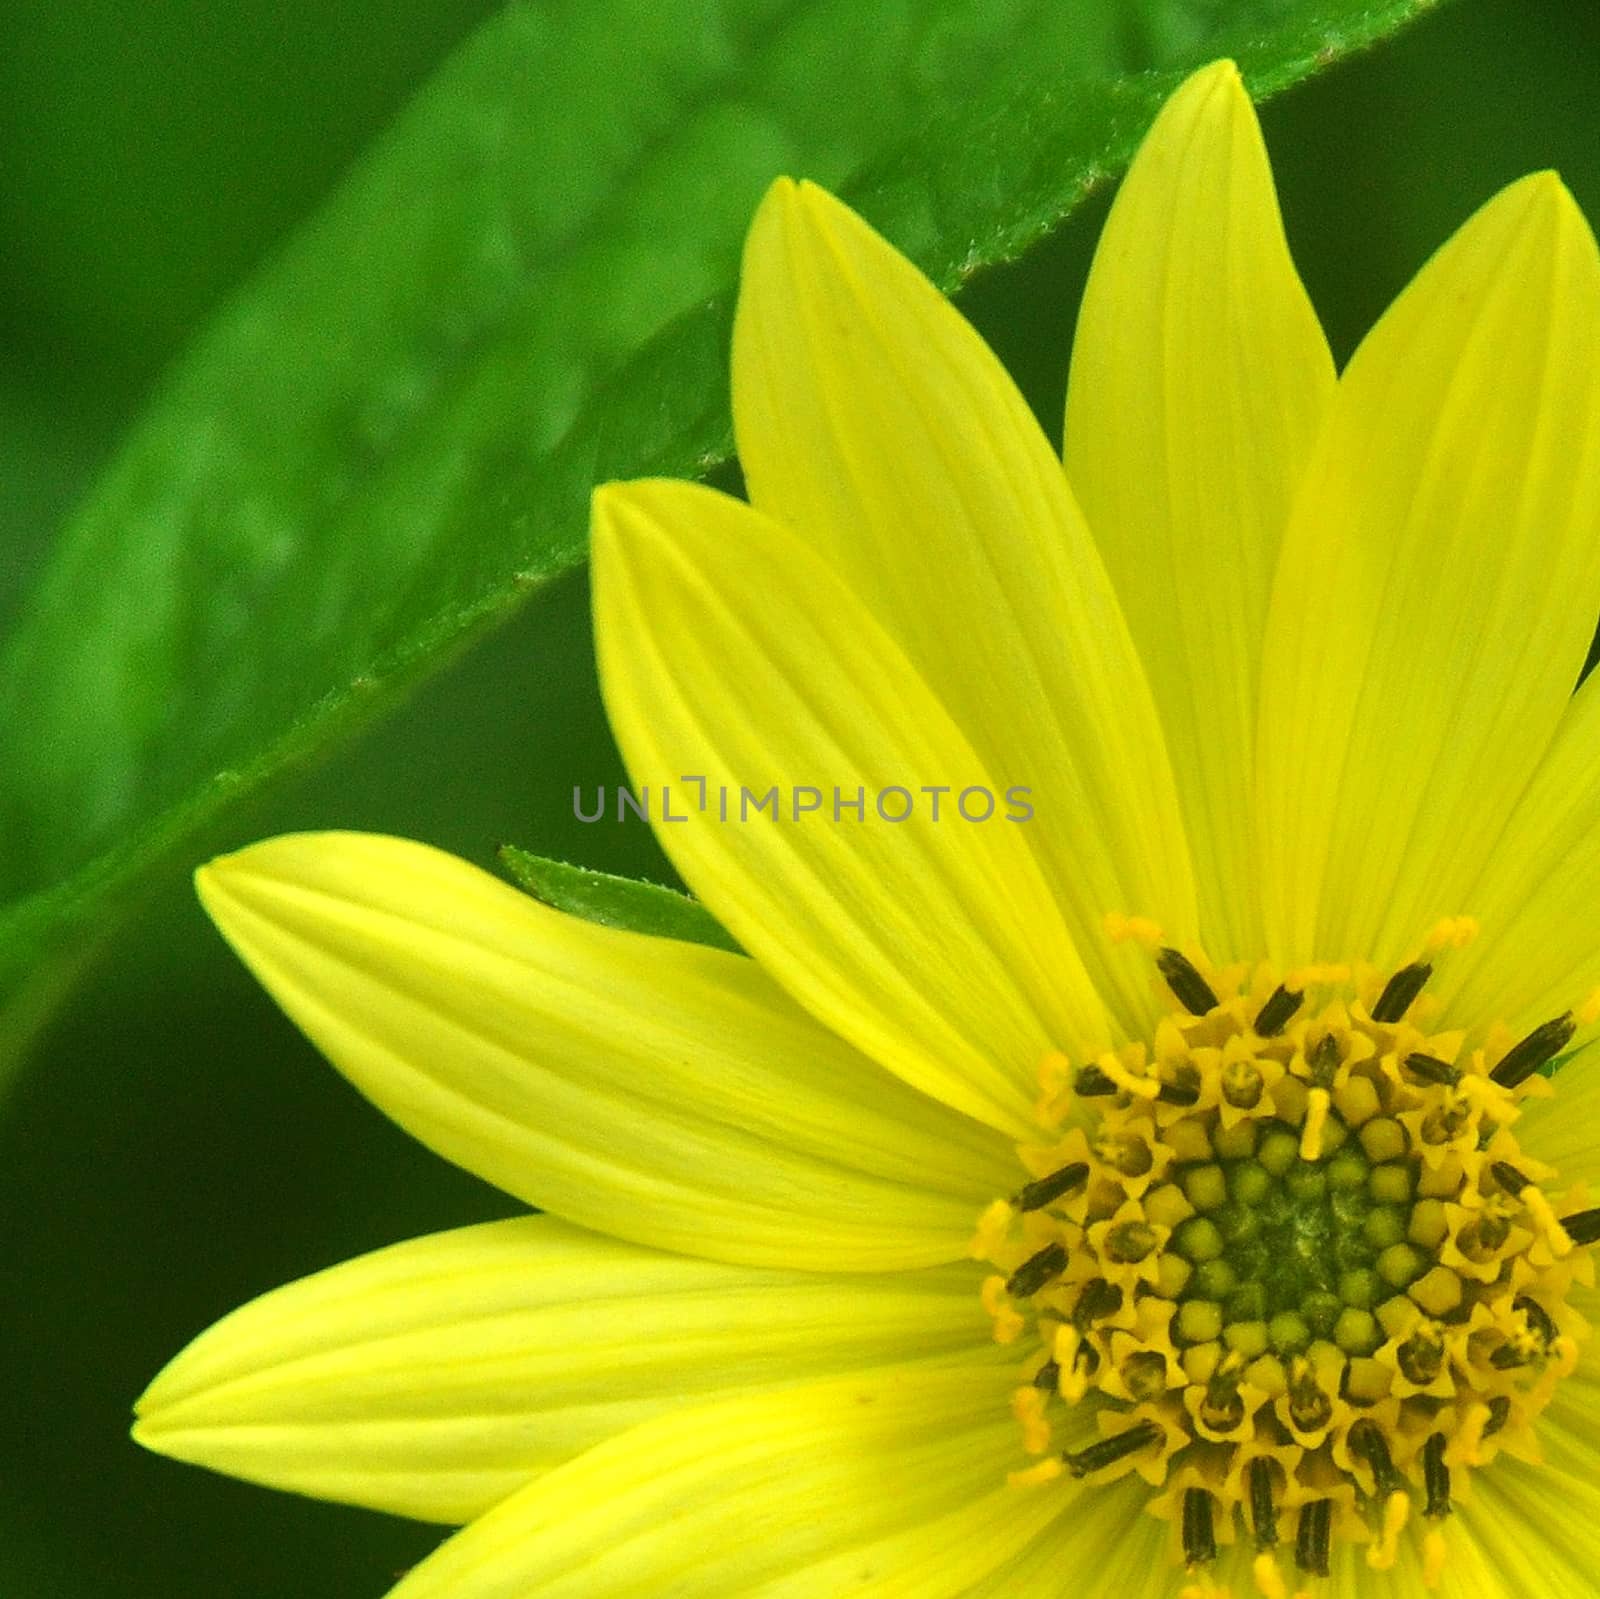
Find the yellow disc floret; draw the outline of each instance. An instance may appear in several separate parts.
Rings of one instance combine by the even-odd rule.
[[[1574,1020],[1562,1016],[1515,1043],[1502,1028],[1468,1051],[1461,1032],[1425,1032],[1418,1001],[1432,969],[1421,961],[1390,975],[1325,967],[1279,977],[1264,968],[1209,974],[1174,950],[1159,949],[1156,964],[1177,1003],[1151,1040],[1075,1066],[1054,1054],[1041,1065],[1041,1141],[1019,1150],[1030,1179],[982,1216],[971,1251],[994,1268],[982,1291],[998,1339],[1026,1352],[1013,1404],[1027,1456],[1013,1480],[1038,1485],[1067,1475],[1106,1483],[1138,1472],[1152,1488],[1151,1511],[1172,1523],[1174,1552],[1201,1574],[1223,1546],[1242,1541],[1259,1592],[1287,1593],[1281,1555],[1307,1577],[1326,1576],[1336,1543],[1359,1542],[1372,1568],[1391,1567],[1404,1538],[1416,1537],[1431,1581],[1445,1558],[1439,1533],[1461,1475],[1522,1444],[1530,1423],[1574,1364],[1586,1323],[1566,1303],[1572,1282],[1592,1280],[1583,1244],[1600,1234],[1595,1212],[1565,1218],[1546,1196],[1553,1172],[1522,1153],[1512,1129],[1525,1096],[1551,1091],[1541,1071],[1572,1039]]]

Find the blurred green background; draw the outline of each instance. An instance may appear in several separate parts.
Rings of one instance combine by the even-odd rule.
[[[0,1413],[0,1599],[252,1599],[375,1595],[436,1542],[437,1531],[244,1487],[144,1456],[126,1440],[127,1406],[158,1365],[207,1322],[264,1287],[426,1229],[509,1213],[509,1203],[412,1146],[346,1089],[233,965],[176,872],[150,890],[54,1022],[0,1113],[0,1344],[9,1402]],[[435,63],[494,6],[481,0],[243,0],[208,8],[175,0],[27,0],[9,8],[0,71],[0,352],[0,622],[10,615],[58,520],[101,465],[162,367],[225,294],[317,200]],[[1392,43],[1267,106],[1264,113],[1293,247],[1341,358],[1428,252],[1496,187],[1532,168],[1556,166],[1592,217],[1600,217],[1600,9],[1568,0],[1458,0]],[[488,864],[499,841],[635,874],[670,876],[643,827],[575,822],[571,788],[621,779],[599,708],[582,580],[561,582],[360,742],[235,816],[224,845],[292,827],[350,826],[414,834]],[[1024,261],[976,280],[961,303],[1008,362],[1054,434],[1075,305],[1104,208],[1103,195]]]

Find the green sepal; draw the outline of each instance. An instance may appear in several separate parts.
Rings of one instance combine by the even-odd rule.
[[[739,945],[704,907],[690,896],[668,887],[550,859],[507,844],[498,851],[501,864],[517,885],[545,904],[563,912],[605,926],[714,947],[734,953],[743,953]]]

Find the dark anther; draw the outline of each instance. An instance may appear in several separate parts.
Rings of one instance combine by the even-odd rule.
[[[1298,1010],[1304,999],[1303,993],[1280,984],[1263,1004],[1254,1021],[1254,1030],[1261,1038],[1271,1038],[1279,1035]]]
[[[1167,1384],[1167,1371],[1165,1358],[1155,1351],[1137,1351],[1126,1358],[1121,1364],[1120,1371],[1124,1385],[1133,1399],[1140,1402],[1152,1402],[1165,1391]]]
[[[1406,1070],[1416,1078],[1433,1084],[1453,1086],[1460,1081],[1461,1073],[1456,1067],[1436,1057],[1415,1051],[1407,1056],[1404,1063]]]
[[[1458,1247],[1472,1259],[1482,1261],[1504,1245],[1510,1234],[1511,1226],[1510,1220],[1501,1215],[1484,1212],[1479,1214],[1478,1219],[1467,1224],[1458,1235]]]
[[[1235,1368],[1219,1367],[1208,1381],[1204,1399],[1200,1406],[1200,1417],[1209,1428],[1220,1433],[1231,1431],[1239,1426],[1244,1417],[1244,1404],[1237,1391],[1243,1377],[1243,1362]]]
[[[1552,1346],[1559,1335],[1557,1326],[1544,1306],[1529,1296],[1524,1295],[1514,1298],[1513,1308],[1522,1312],[1530,1329],[1547,1351]]]
[[[1444,1435],[1435,1433],[1427,1440],[1422,1453],[1424,1480],[1427,1498],[1424,1514],[1427,1518],[1438,1519],[1451,1514],[1451,1486],[1450,1471],[1444,1460],[1446,1442]]]
[[[1182,1538],[1186,1565],[1191,1569],[1215,1560],[1217,1550],[1213,1522],[1213,1495],[1203,1488],[1189,1488],[1185,1494],[1182,1513]]]
[[[1259,1550],[1268,1550],[1276,1547],[1279,1541],[1276,1513],[1273,1497],[1273,1483],[1271,1466],[1267,1459],[1259,1457],[1251,1461],[1248,1471],[1248,1479],[1251,1521],[1255,1546]]]
[[[1104,1439],[1079,1451],[1065,1453],[1062,1457],[1072,1476],[1080,1478],[1119,1462],[1147,1448],[1158,1440],[1161,1432],[1153,1422],[1144,1421],[1126,1431]]]
[[[1439,1338],[1424,1331],[1414,1335],[1401,1344],[1397,1352],[1397,1362],[1402,1373],[1408,1381],[1420,1387],[1425,1387],[1434,1382],[1443,1368],[1444,1346]]]
[[[1231,1105],[1237,1108],[1248,1109],[1254,1107],[1259,1101],[1263,1086],[1263,1080],[1260,1071],[1248,1061],[1234,1060],[1223,1066],[1221,1081],[1222,1096]]]
[[[1177,950],[1163,947],[1156,955],[1156,965],[1177,999],[1192,1015],[1205,1016],[1220,1003],[1217,996],[1195,966]]]
[[[1378,1425],[1370,1420],[1358,1421],[1349,1431],[1348,1440],[1351,1449],[1362,1457],[1371,1468],[1379,1494],[1386,1497],[1405,1485],[1394,1467],[1387,1444]]]
[[[1319,1431],[1329,1425],[1332,1417],[1332,1401],[1317,1383],[1308,1366],[1303,1364],[1291,1376],[1289,1382],[1289,1412],[1294,1425],[1302,1432],[1311,1433]]]
[[[1199,1100],[1199,1089],[1196,1085],[1177,1082],[1162,1083],[1157,1097],[1161,1102],[1185,1107],[1194,1105]]]
[[[1486,1438],[1493,1436],[1505,1427],[1509,1418],[1512,1401],[1508,1395],[1499,1395],[1489,1403],[1490,1416],[1485,1424],[1481,1437]]]
[[[1576,1213],[1562,1219],[1561,1224],[1573,1243],[1579,1245],[1588,1245],[1600,1240],[1600,1207]]]
[[[1326,1498],[1308,1502],[1300,1511],[1297,1533],[1295,1560],[1299,1570],[1320,1577],[1328,1577],[1331,1530],[1332,1501]]]
[[[1102,1278],[1093,1278],[1085,1284],[1072,1311],[1072,1323],[1080,1333],[1087,1330],[1098,1319],[1115,1314],[1122,1306],[1122,1290]]]
[[[1133,1264],[1145,1260],[1156,1250],[1159,1240],[1158,1235],[1152,1227],[1142,1221],[1130,1220],[1112,1226],[1103,1239],[1105,1252],[1114,1261],[1125,1264]]]
[[[1495,1349],[1490,1357],[1491,1364],[1498,1370],[1513,1370],[1529,1364],[1532,1358],[1532,1352],[1524,1345],[1508,1341]]]
[[[1490,1167],[1491,1174],[1503,1190],[1513,1197],[1520,1195],[1523,1190],[1530,1186],[1530,1181],[1519,1169],[1507,1162],[1493,1162]]]
[[[1442,1104],[1428,1112],[1419,1131],[1423,1142],[1434,1145],[1442,1144],[1456,1137],[1466,1125],[1472,1114],[1471,1108],[1463,1099],[1452,1103]]]
[[[1060,1374],[1060,1367],[1057,1361],[1052,1358],[1046,1361],[1033,1378],[1033,1387],[1052,1394],[1057,1391]]]
[[[1083,1185],[1089,1174],[1088,1164],[1079,1162],[1069,1164],[1050,1174],[1027,1184],[1017,1193],[1013,1202],[1018,1210],[1025,1212],[1041,1209]]]
[[[1081,1097],[1100,1097],[1112,1095],[1119,1092],[1118,1086],[1100,1067],[1089,1065],[1079,1069],[1074,1079],[1074,1091]]]
[[[1431,976],[1432,966],[1425,962],[1417,962],[1402,968],[1389,979],[1371,1013],[1372,1020],[1379,1023],[1390,1024],[1400,1022]]]
[[[1510,1049],[1490,1073],[1491,1079],[1504,1088],[1513,1089],[1547,1064],[1569,1043],[1576,1031],[1576,1022],[1570,1011],[1538,1027]]]
[[[1316,1085],[1326,1089],[1331,1087],[1340,1062],[1338,1042],[1332,1033],[1323,1036],[1312,1049],[1308,1063],[1312,1078]]]
[[[1026,1298],[1037,1292],[1066,1267],[1068,1260],[1066,1248],[1057,1241],[1047,1245],[1025,1261],[1011,1275],[1006,1284],[1006,1292],[1014,1298]]]

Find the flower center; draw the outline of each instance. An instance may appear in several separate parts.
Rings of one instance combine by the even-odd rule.
[[[1502,1027],[1465,1054],[1463,1033],[1423,1031],[1428,964],[1416,963],[1389,977],[1318,967],[1281,982],[1265,969],[1204,972],[1171,949],[1156,958],[1178,1005],[1142,1043],[1076,1066],[1053,1054],[1041,1068],[1041,1141],[1018,1150],[1030,1180],[981,1217],[972,1254],[997,1268],[982,1290],[998,1339],[1027,1351],[1013,1407],[1034,1463],[1012,1480],[1040,1485],[1066,1475],[1106,1484],[1137,1473],[1154,1490],[1149,1509],[1172,1524],[1183,1564],[1201,1574],[1225,1543],[1245,1544],[1261,1594],[1284,1599],[1281,1553],[1308,1575],[1327,1575],[1334,1542],[1363,1542],[1372,1568],[1392,1567],[1414,1510],[1423,1525],[1423,1569],[1435,1581],[1446,1557],[1441,1530],[1461,1473],[1482,1467],[1526,1429],[1575,1362],[1585,1323],[1566,1303],[1572,1282],[1593,1280],[1582,1245],[1600,1234],[1593,1212],[1559,1221],[1542,1185],[1555,1174],[1523,1153],[1511,1129],[1525,1097],[1552,1091],[1540,1072],[1572,1039],[1575,1023],[1565,1015],[1515,1043]]]

